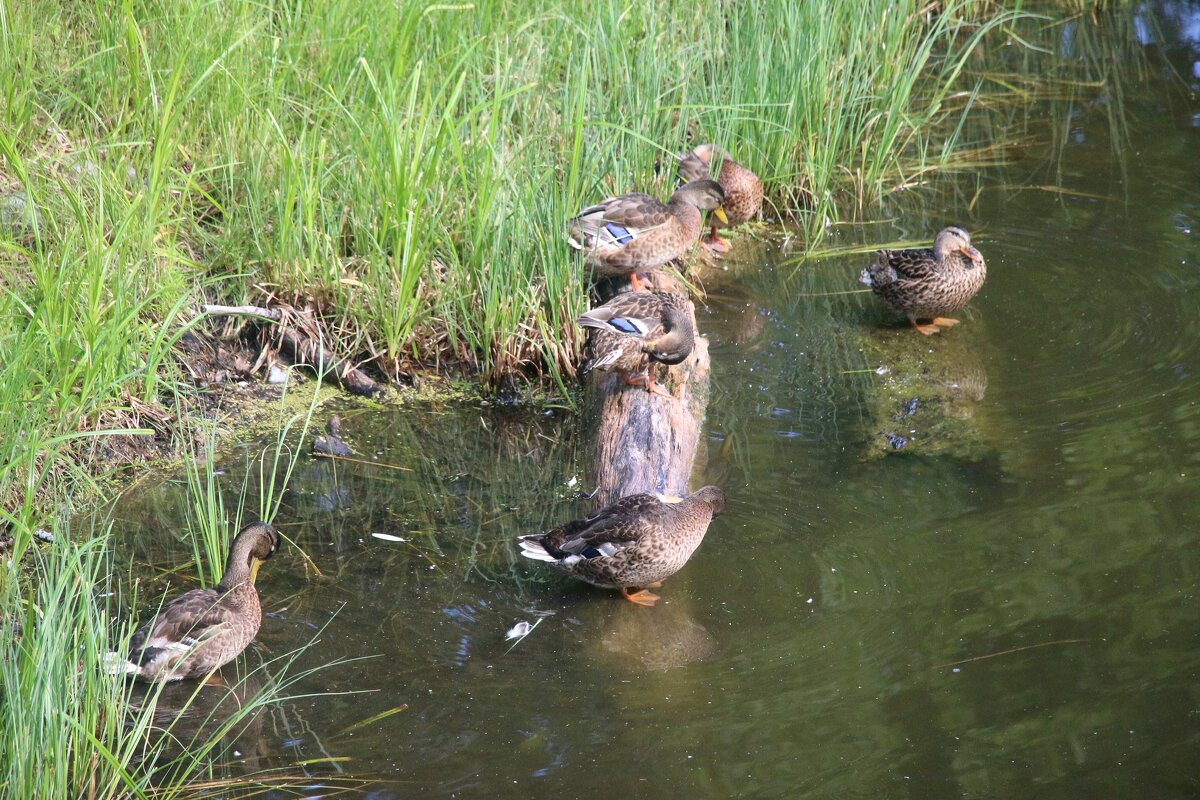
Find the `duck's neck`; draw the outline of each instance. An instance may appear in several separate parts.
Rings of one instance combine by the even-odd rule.
[[[673,215],[689,225],[694,224],[698,232],[701,222],[701,212],[696,206],[686,200],[676,197],[672,197],[667,205],[669,212]]]
[[[228,591],[236,588],[253,586],[261,561],[251,556],[250,552],[253,545],[253,540],[236,540],[227,560],[225,570],[217,589]]]

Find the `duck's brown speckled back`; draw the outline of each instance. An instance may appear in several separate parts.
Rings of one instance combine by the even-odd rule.
[[[961,228],[951,227],[940,232],[934,249],[881,250],[876,261],[862,273],[862,282],[894,310],[912,318],[927,319],[944,316],[963,308],[981,288],[986,280],[987,270],[985,260],[970,244],[969,236]],[[968,252],[978,257],[969,257]]]

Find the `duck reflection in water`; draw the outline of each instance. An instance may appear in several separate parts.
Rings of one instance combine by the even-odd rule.
[[[864,398],[867,414],[868,436],[867,457],[871,458],[898,451],[928,455],[946,455],[976,458],[991,451],[987,415],[977,415],[988,388],[988,376],[984,360],[971,335],[941,338],[935,342],[894,330],[877,330],[865,340],[863,350],[873,368]],[[969,333],[978,333],[983,327],[976,324]]]
[[[684,599],[677,597],[648,611],[626,604],[591,604],[579,610],[585,629],[590,632],[582,643],[585,651],[595,660],[623,670],[664,672],[710,659],[719,652],[719,644],[703,624],[691,614]]]
[[[144,703],[154,703],[152,745],[160,741],[165,744],[168,752],[193,752],[215,737],[220,739],[219,745],[212,753],[213,761],[228,764],[230,771],[243,775],[259,772],[266,766],[262,760],[272,750],[263,735],[266,705],[255,702],[263,687],[262,682],[252,673],[231,684],[174,683],[161,688],[137,686],[131,699],[130,710],[136,714]]]

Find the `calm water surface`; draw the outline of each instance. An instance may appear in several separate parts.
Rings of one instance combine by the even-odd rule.
[[[293,699],[264,715],[232,772],[312,761],[313,797],[331,774],[367,778],[375,797],[911,797],[1180,798],[1200,795],[1200,501],[1200,104],[1200,5],[1161,5],[1166,47],[1140,15],[1131,22],[1144,61],[1124,88],[1125,129],[1110,127],[1113,98],[1095,90],[1030,128],[1057,144],[1011,154],[1012,164],[911,207],[894,206],[884,223],[833,231],[834,247],[924,239],[949,221],[967,224],[988,261],[990,279],[957,328],[929,339],[903,328],[867,295],[850,293],[868,254],[799,260],[799,243],[740,241],[700,320],[712,343],[714,388],[696,481],[721,481],[732,500],[695,557],[661,592],[668,602],[648,610],[553,575],[516,555],[513,538],[586,512],[587,445],[570,415],[485,406],[345,413],[349,439],[370,464],[300,463],[277,522],[321,569],[317,578],[292,548],[268,563],[259,580],[267,615],[252,664],[316,640],[297,666],[356,658],[302,680]],[[116,522],[138,562],[182,563],[185,491],[170,482],[126,497]],[[513,648],[503,635],[518,620],[542,620]],[[406,710],[347,733],[345,728],[403,703]],[[1064,27],[1059,55],[1072,56],[1074,29]]]

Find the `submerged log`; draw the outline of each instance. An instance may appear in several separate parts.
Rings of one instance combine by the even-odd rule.
[[[616,372],[593,371],[586,376],[585,418],[595,447],[590,480],[597,487],[596,504],[601,508],[629,494],[648,493],[681,496],[687,493],[699,441],[701,425],[709,397],[710,363],[707,340],[698,336],[692,353],[680,365],[668,366],[652,363],[653,376],[663,389],[671,393],[670,398],[648,392],[643,387],[630,385]],[[690,314],[695,322],[694,305],[688,303]]]

